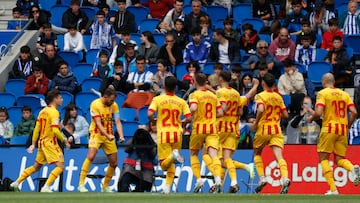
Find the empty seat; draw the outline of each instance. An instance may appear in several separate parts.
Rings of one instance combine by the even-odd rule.
[[[82,88],[82,92],[91,92],[91,89],[98,90],[100,89],[100,87],[102,80],[99,78],[95,78],[91,77],[93,78],[85,78],[82,82],[81,84]]]
[[[5,92],[11,93],[15,95],[16,97],[20,96],[24,94],[24,90],[26,82],[24,79],[10,79],[6,81],[5,86]]]
[[[14,94],[6,92],[1,92],[0,95],[0,106],[3,107],[9,108],[10,107],[14,105],[15,105],[16,100],[16,96]]]

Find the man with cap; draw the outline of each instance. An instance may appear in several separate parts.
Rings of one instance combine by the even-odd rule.
[[[114,24],[113,25],[116,34],[120,34],[121,31],[126,29],[130,31],[131,32],[136,32],[135,19],[134,15],[130,12],[126,10],[126,0],[116,0],[118,7],[118,13],[114,15],[116,16],[110,18],[110,22]]]
[[[317,34],[323,35],[323,33],[327,31],[329,28],[328,20],[335,17],[335,15],[333,12],[326,9],[325,5],[323,0],[316,0],[314,4],[314,8],[312,12],[310,13],[309,18],[311,29],[317,32]]]
[[[126,43],[125,48],[125,52],[123,56],[117,58],[116,60],[119,60],[123,62],[124,72],[127,73],[133,72],[137,70],[136,65],[136,61],[135,59],[137,55],[135,51],[135,44],[131,43]]]

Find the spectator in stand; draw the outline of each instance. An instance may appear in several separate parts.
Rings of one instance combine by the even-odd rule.
[[[140,4],[141,1],[137,0],[134,0],[133,4],[136,6],[138,6],[142,5],[149,8],[151,18],[162,19],[164,16],[174,4],[174,0],[150,0],[143,2]]]
[[[11,72],[9,72],[9,79],[17,79],[15,78],[22,79],[26,79],[32,74],[33,70],[33,62],[31,57],[30,48],[29,46],[25,45],[20,48],[20,54],[18,59],[14,62],[13,67]]]
[[[51,14],[47,11],[42,11],[38,5],[35,5],[31,7],[31,12],[29,16],[29,20],[31,19],[33,20],[27,28],[29,30],[41,30],[43,26],[45,23],[49,23],[50,18]]]
[[[10,140],[13,135],[14,131],[14,127],[12,123],[9,119],[9,115],[7,110],[6,107],[0,107],[0,144],[9,144]]]
[[[306,68],[307,71],[308,69],[309,64],[315,61],[316,55],[316,47],[311,45],[311,40],[310,35],[304,34],[301,40],[301,44],[297,45],[295,53],[295,62],[299,63],[305,66]]]
[[[201,1],[199,0],[192,0],[191,4],[192,6],[192,11],[190,14],[186,15],[184,23],[185,23],[185,29],[188,31],[186,32],[191,32],[192,29],[200,26],[200,17],[204,16],[208,16],[206,13],[201,10]],[[211,27],[211,22],[210,20],[209,26]]]
[[[86,15],[84,11],[80,10],[80,4],[81,4],[80,0],[72,0],[70,6],[70,8],[66,11],[65,12],[62,17],[62,27],[67,29],[71,26],[69,25],[77,25],[77,30],[79,30],[81,34],[83,34],[87,31],[87,27],[86,27],[89,20],[88,16]]]
[[[360,17],[358,9],[358,2],[354,0],[350,0],[348,4],[348,11],[344,12],[341,14],[339,14],[339,27],[343,32],[346,35],[355,35],[360,33]]]
[[[52,80],[54,76],[58,73],[58,69],[57,68],[60,62],[64,61],[61,57],[56,54],[55,48],[53,44],[46,44],[45,47],[44,53],[41,53],[39,57],[37,56],[35,56],[34,60],[37,65],[41,68],[48,79]]]
[[[157,59],[161,59],[165,61],[166,66],[175,66],[183,62],[183,56],[181,47],[176,44],[174,35],[170,33],[167,33],[166,36],[165,40],[165,44],[160,48],[159,54]]]
[[[350,67],[349,66],[349,61],[346,49],[343,46],[343,40],[338,36],[334,36],[333,41],[333,46],[334,48],[328,52],[325,58],[325,61],[331,63],[333,67],[333,73],[335,78],[335,82],[336,86],[344,84],[350,80],[350,76],[352,75],[352,71]]]
[[[126,0],[116,0],[118,7],[118,12],[115,16],[110,18],[110,22],[113,23],[113,26],[116,34],[120,34],[122,30],[129,30],[129,32],[136,32],[137,28],[135,25],[135,19],[134,15],[130,12],[126,10]]]
[[[137,54],[135,51],[135,45],[132,43],[127,43],[125,47],[125,54],[121,57],[117,58],[117,60],[119,60],[123,62],[124,71],[128,74],[128,73],[133,72],[137,70],[136,63],[136,58]]]
[[[301,0],[292,0],[291,4],[292,8],[292,12],[286,15],[286,17],[282,26],[288,29],[290,33],[294,34],[298,34],[301,30],[301,22],[306,19],[308,19],[307,16],[307,12],[302,12],[304,11],[301,4]]]
[[[168,76],[173,76],[173,74],[167,70],[167,66],[166,66],[164,61],[162,60],[158,60],[158,71],[153,75],[152,80],[153,85],[152,86],[150,92],[151,92],[156,96],[160,95],[165,93],[165,78]]]
[[[8,21],[7,25],[7,29],[10,30],[20,30],[26,25],[27,21],[19,17],[21,16],[20,12],[20,8],[18,7],[14,7],[12,10],[12,15],[13,19]]]
[[[221,63],[229,67],[230,63],[235,62],[240,62],[240,50],[238,45],[235,40],[225,38],[225,34],[223,29],[215,29],[213,36],[214,41],[211,46],[209,57],[208,61],[217,62]]]
[[[262,20],[263,20],[265,26],[270,24],[269,21],[275,20],[277,17],[275,6],[267,0],[255,0],[252,5],[252,9],[253,17],[258,18],[259,18]]]
[[[35,5],[39,6],[38,0],[17,0],[16,5],[19,9],[20,7],[20,12],[21,18],[28,18],[30,15],[31,7]]]
[[[46,23],[42,25],[42,30],[39,35],[37,40],[36,47],[39,53],[44,53],[46,44],[53,44],[56,52],[59,50],[57,38],[56,34],[52,32],[52,28],[51,24],[47,23]]]
[[[33,69],[33,74],[27,78],[24,90],[24,94],[41,94],[46,95],[47,91],[48,91],[49,81],[49,80],[44,73],[43,70],[35,66]]]
[[[200,19],[201,36],[204,40],[205,39],[210,42],[212,41],[212,38],[213,34],[210,22],[210,17],[208,16],[201,16]]]
[[[245,23],[247,24],[242,25],[243,34],[240,39],[240,49],[245,50],[246,53],[254,54],[256,49],[256,45],[257,43],[260,39],[256,31],[251,24]]]
[[[187,64],[186,69],[188,73],[183,76],[182,77],[181,85],[181,89],[185,91],[186,92],[191,91],[191,89],[195,89],[195,75],[200,71],[200,67],[198,63],[195,61],[191,61]]]
[[[117,60],[114,64],[114,74],[110,77],[105,78],[103,79],[101,84],[100,89],[101,94],[103,94],[107,88],[112,88],[125,94],[127,94],[128,93],[126,89],[126,82],[128,74],[128,73],[125,72],[122,61]]]
[[[223,22],[224,28],[225,37],[228,38],[230,38],[234,40],[238,43],[239,43],[239,38],[240,40],[239,33],[236,29],[233,29],[233,23],[234,23],[232,19],[230,17],[226,17],[228,18],[225,18]]]
[[[64,36],[64,45],[63,50],[66,51],[72,51],[76,53],[81,52],[83,53],[83,61],[87,60],[85,59],[86,49],[82,34],[78,31],[76,29],[76,25],[70,25],[68,29],[68,31]]]
[[[30,106],[25,106],[21,108],[22,114],[22,116],[21,121],[18,122],[15,129],[14,134],[14,136],[30,136],[35,126],[35,118],[32,113],[32,110]]]
[[[215,90],[219,89],[220,87],[219,76],[221,72],[223,69],[223,64],[219,63],[215,63],[213,66],[214,73],[208,76],[209,85]]]
[[[139,55],[143,55],[145,57],[145,61],[147,65],[156,63],[157,57],[159,53],[159,48],[155,41],[153,34],[149,31],[143,31],[141,35],[141,44],[139,47]]]
[[[102,6],[106,5],[106,0],[82,0],[82,2],[81,6],[89,6],[101,8]]]
[[[120,43],[115,46],[110,57],[110,61],[109,59],[110,64],[114,64],[114,63],[119,57],[123,57],[123,56],[125,53],[126,49],[126,45],[131,43],[132,44],[134,45],[134,50],[137,51],[138,51],[138,47],[135,41],[133,40],[131,40],[131,34],[129,30],[122,30],[119,35],[121,40]]]
[[[191,61],[197,61],[199,64],[202,68],[207,61],[210,51],[211,44],[206,40],[202,39],[201,34],[201,29],[199,28],[194,28],[191,33],[192,39],[192,41],[187,44],[184,53],[184,63],[188,63]]]
[[[157,28],[157,32],[160,32],[165,34],[173,29],[175,29],[175,20],[178,19],[184,21],[186,15],[183,10],[184,3],[183,0],[175,0],[173,7],[175,7],[168,11],[159,24]]]
[[[189,38],[187,30],[185,30],[184,26],[184,22],[180,19],[176,19],[175,22],[175,28],[170,32],[174,37],[175,35],[175,41],[177,45],[178,46],[182,49],[184,49],[189,40],[188,40]]]
[[[229,85],[240,93],[241,87],[241,74],[242,76],[241,72],[242,66],[239,64],[232,64],[231,67],[231,80],[229,84]]]
[[[243,96],[247,95],[251,89],[252,88],[253,88],[255,80],[258,80],[255,78],[253,78],[251,74],[244,74],[241,79],[240,91],[240,95]],[[241,120],[248,120],[251,118],[255,118],[256,116],[256,104],[254,100],[254,97],[250,97],[252,98],[248,98],[248,100],[247,105],[243,106],[243,112],[241,118]]]
[[[344,33],[339,29],[338,24],[338,19],[336,18],[331,18],[333,19],[329,19],[329,30],[325,32],[323,36],[322,35],[322,40],[321,47],[322,49],[326,49],[328,51],[333,49],[333,43],[332,41],[335,36],[339,36],[343,41],[344,39]]]
[[[108,24],[105,20],[105,13],[101,10],[96,13],[96,20],[91,26],[89,29],[90,34],[92,35],[90,45],[90,49],[106,49],[110,51],[112,51],[113,48],[116,44],[115,32],[111,24]]]
[[[108,63],[109,58],[108,57],[108,51],[106,50],[101,50],[99,54],[99,62],[94,67],[94,69],[91,76],[99,78],[103,80],[106,78],[112,77],[114,71],[112,65]]]
[[[76,78],[73,73],[69,70],[69,66],[68,66],[67,62],[64,61],[60,63],[58,67],[59,71],[57,75],[55,76],[51,82],[50,90],[51,89],[52,90],[56,89],[60,91],[65,91],[70,93],[74,95],[78,92],[78,85],[79,85]]]
[[[335,17],[335,16],[334,12],[327,10],[325,4],[323,0],[316,0],[314,4],[314,11],[311,12],[309,16],[310,26],[311,24],[311,29],[317,33],[317,34],[322,35],[329,29],[329,23],[328,23],[330,19]]]
[[[296,39],[296,45],[301,45],[301,41],[303,36],[307,35],[310,36],[310,45],[316,47],[317,42],[317,38],[316,33],[315,31],[311,29],[310,25],[310,21],[306,19],[301,22],[301,32],[297,34]]]
[[[290,114],[295,115],[299,113],[301,109],[301,103],[303,99],[306,95],[307,94],[304,81],[303,75],[299,72],[298,71],[293,61],[289,59],[287,59],[283,62],[285,69],[285,73],[280,76],[277,87],[280,94],[285,95],[291,95]]]
[[[75,104],[71,103],[66,106],[64,118],[61,123],[62,123],[63,126],[65,126],[69,123],[73,123],[75,125],[75,129],[73,134],[72,132],[73,142],[76,144],[80,144],[80,138],[83,137],[88,137],[89,135],[89,124],[86,119],[82,116],[78,114],[78,110]]]
[[[274,41],[278,36],[280,32],[281,28],[281,24],[279,20],[274,20],[271,25],[270,28],[270,33],[271,31],[270,38],[271,36],[271,41]]]
[[[150,91],[152,85],[152,81],[153,73],[149,71],[145,71],[145,57],[141,55],[140,55],[136,57],[136,64],[137,68],[134,72],[130,72],[127,79],[127,85],[126,85],[128,90],[133,92],[144,91]]]

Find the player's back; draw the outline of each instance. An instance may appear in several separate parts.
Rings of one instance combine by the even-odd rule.
[[[233,132],[237,129],[236,125],[237,127],[239,120],[238,110],[242,107],[241,101],[242,102],[240,95],[235,89],[231,88],[222,88],[218,90],[217,91],[217,96],[221,104],[225,104],[226,106],[226,111],[225,111],[223,116],[217,119],[217,123],[219,132]]]
[[[53,140],[55,136],[53,132],[52,134],[52,127],[59,127],[60,115],[57,109],[53,106],[45,106],[39,113],[37,119],[37,124],[35,125],[40,125],[39,136],[40,139],[44,141]]]
[[[341,135],[347,135],[348,123],[348,118],[347,114],[349,106],[354,105],[348,93],[345,92],[337,88],[325,88],[318,93],[316,106],[324,106],[323,118],[322,125],[322,132],[333,133]]]
[[[260,93],[255,97],[255,98],[257,105],[262,104],[264,105],[264,111],[258,125],[258,130],[262,130],[262,134],[267,134],[269,135],[282,133],[280,124],[281,116],[282,111],[287,109],[286,108],[284,102],[280,94],[276,92],[272,91],[264,91]]]
[[[190,98],[189,102],[191,107],[192,102],[197,104],[197,109],[193,116],[193,131],[197,134],[203,134],[216,133],[216,120],[217,108],[221,108],[219,101],[216,95],[213,93],[207,90],[198,90],[194,92],[188,97]]]

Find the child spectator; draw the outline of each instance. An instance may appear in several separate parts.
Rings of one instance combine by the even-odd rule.
[[[306,67],[306,71],[308,69],[308,65],[312,62],[315,61],[316,53],[316,47],[310,45],[311,41],[310,35],[306,34],[304,35],[303,35],[301,40],[301,44],[297,45],[295,52],[295,62],[297,62],[304,65]]]
[[[331,63],[333,67],[333,71],[336,82],[335,84],[338,85],[342,84],[349,80],[352,73],[348,65],[349,65],[349,61],[346,49],[343,46],[343,41],[340,36],[334,36],[333,40],[333,49],[329,51],[328,52],[325,58],[325,61]]]
[[[301,4],[301,0],[293,0],[291,1],[292,11],[288,14],[286,16],[283,25],[283,27],[287,28],[289,31],[289,33],[298,34],[301,30],[301,22],[306,19],[308,19],[307,16],[307,12],[303,9]]]
[[[209,85],[215,90],[217,90],[220,86],[219,80],[219,76],[221,72],[223,69],[223,64],[219,63],[216,63],[213,65],[214,73],[208,76]]]
[[[42,31],[39,36],[37,40],[36,48],[39,52],[40,53],[44,53],[46,44],[53,44],[56,52],[59,50],[58,46],[57,35],[52,32],[52,28],[51,24],[47,23],[45,23],[42,28]]]
[[[101,10],[96,13],[96,18],[97,20],[93,23],[89,29],[90,33],[91,34],[92,34],[90,46],[90,49],[100,49],[104,48],[110,51],[112,51],[113,47],[113,45],[116,45],[116,38],[115,32],[111,24],[107,23],[105,20],[105,15],[104,11]]]
[[[158,60],[158,71],[153,75],[152,80],[153,85],[152,86],[150,90],[150,92],[154,94],[154,96],[156,96],[165,93],[165,78],[168,76],[173,76],[173,74],[167,70],[167,67],[164,61],[162,60]]]
[[[7,110],[6,107],[0,107],[0,144],[5,144],[9,143],[10,140],[13,135],[14,131],[14,129],[13,125],[9,119],[9,115]]]
[[[76,53],[80,52],[81,50],[84,54],[86,50],[86,46],[85,46],[82,34],[78,31],[76,29],[76,25],[70,25],[68,29],[68,31],[64,36],[64,45],[63,50],[66,51],[72,51]],[[83,59],[85,58],[83,55]]]
[[[75,95],[78,91],[78,83],[76,78],[70,70],[67,62],[64,61],[60,63],[58,67],[59,72],[57,74],[52,80],[50,89],[52,90],[56,89],[60,91],[65,91]]]
[[[252,25],[247,23],[242,26],[243,34],[241,37],[240,42],[240,49],[242,49],[246,51],[248,53],[252,53],[253,55],[256,51],[256,45],[257,43],[260,39],[256,31],[257,30],[254,30]]]
[[[126,49],[126,45],[129,44],[133,44],[133,50],[137,51],[138,49],[137,43],[133,40],[131,40],[131,34],[129,30],[122,30],[119,35],[121,40],[119,44],[118,44],[114,47],[111,55],[109,60],[110,64],[114,64],[114,63],[117,59],[118,61],[120,57],[124,57],[124,56]]]
[[[188,34],[187,30],[185,30],[184,26],[184,22],[180,19],[176,19],[175,22],[175,28],[169,33],[173,33],[171,34],[174,35],[176,44],[178,46],[183,50],[188,42]]]
[[[105,78],[102,81],[100,88],[100,92],[103,93],[104,93],[105,89],[110,88],[112,88],[125,94],[127,94],[128,93],[126,89],[126,82],[128,74],[129,73],[125,72],[123,65],[123,63],[124,62],[116,60],[114,64],[114,73],[111,77]]]
[[[11,72],[9,72],[9,79],[17,79],[15,78],[22,79],[26,79],[32,74],[33,68],[33,63],[30,52],[30,47],[26,45],[25,45],[20,48],[20,54],[18,59],[14,62],[13,67]]]
[[[99,61],[98,65],[96,62],[94,65],[94,69],[91,76],[93,77],[97,77],[101,79],[108,78],[112,76],[113,74],[113,67],[112,65],[108,63],[108,51],[104,50],[101,50],[99,54]]]
[[[310,24],[309,20],[306,19],[301,22],[301,30],[298,34],[296,38],[296,45],[301,45],[301,40],[304,35],[309,35],[310,37],[310,44],[315,47],[316,47],[317,40],[315,31],[311,30]]]
[[[210,17],[206,15],[200,17],[200,25],[199,23],[201,30],[201,36],[204,40],[205,39],[210,42],[212,41],[212,35],[213,35],[211,27]]]
[[[344,39],[344,33],[339,29],[338,24],[338,19],[336,18],[331,18],[333,19],[329,19],[329,29],[323,34],[322,39],[321,47],[322,49],[326,49],[328,51],[333,49],[333,41],[332,41],[335,36],[339,36],[343,41]]]
[[[184,53],[184,63],[188,63],[191,61],[196,61],[203,66],[207,61],[210,51],[211,44],[207,41],[201,38],[201,29],[199,28],[194,28],[191,33],[192,38],[192,42],[189,42],[186,46]]]
[[[228,17],[229,18],[225,18],[223,22],[224,27],[225,37],[230,38],[234,40],[239,43],[239,32],[231,27],[233,27],[233,21],[232,19]]]
[[[32,132],[35,126],[35,118],[32,113],[31,107],[28,106],[24,106],[22,109],[22,118],[16,126],[14,134],[14,136],[29,136]]]
[[[43,70],[35,66],[33,69],[33,74],[31,75],[27,78],[24,90],[24,94],[41,94],[46,95],[46,94],[48,90],[49,83],[49,79],[47,78],[43,72]]]
[[[21,14],[20,13],[20,8],[18,7],[14,7],[12,10],[12,14],[13,20],[9,20],[7,25],[7,29],[10,30],[21,30],[26,24],[27,22],[28,21],[20,18]]]

